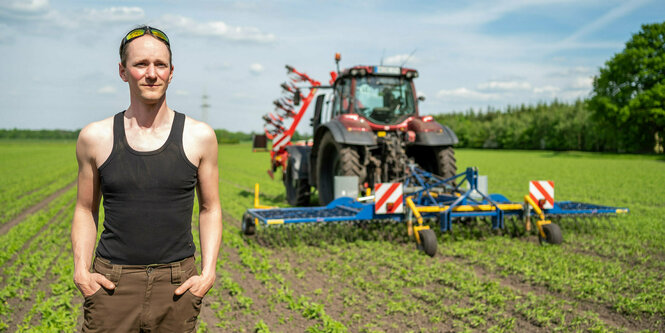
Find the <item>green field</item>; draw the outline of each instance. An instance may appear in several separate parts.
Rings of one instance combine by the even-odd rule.
[[[224,236],[218,264],[218,282],[205,298],[198,330],[212,332],[403,332],[490,331],[494,332],[611,331],[665,331],[665,170],[665,160],[653,156],[615,155],[568,152],[457,150],[458,169],[476,165],[481,174],[488,175],[490,192],[500,193],[518,202],[528,191],[528,180],[554,180],[557,200],[572,200],[630,208],[630,214],[610,219],[568,219],[559,221],[565,240],[561,246],[539,246],[534,234],[524,234],[521,223],[509,223],[504,233],[493,233],[484,223],[454,224],[452,234],[439,235],[438,254],[433,259],[416,250],[403,224],[371,224],[358,226],[348,223],[332,226],[259,230],[256,237],[248,238],[240,234],[238,221],[253,202],[253,183],[260,182],[262,204],[286,206],[281,179],[271,180],[266,172],[269,165],[269,153],[252,153],[249,144],[220,146],[220,189],[224,219]],[[0,332],[76,331],[81,323],[81,297],[71,281],[73,266],[69,234],[76,188],[70,187],[77,173],[73,142],[59,143],[0,141],[0,189]]]

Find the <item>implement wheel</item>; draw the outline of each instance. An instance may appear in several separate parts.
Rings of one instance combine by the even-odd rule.
[[[424,229],[419,231],[419,235],[421,243],[422,248],[425,253],[431,257],[435,255],[437,251],[437,241],[436,236],[434,231],[430,229]]]
[[[543,239],[539,232],[539,240],[541,244],[544,242],[551,244],[562,244],[563,239],[560,227],[556,224],[552,223],[542,225],[543,230],[545,234],[545,238]]]
[[[256,230],[256,226],[254,221],[254,217],[250,214],[246,212],[243,216],[241,223],[241,227],[243,234],[248,235],[254,235]]]

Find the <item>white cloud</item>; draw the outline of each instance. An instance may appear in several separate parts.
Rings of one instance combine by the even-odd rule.
[[[178,29],[194,35],[206,37],[215,37],[233,41],[237,41],[263,43],[273,42],[275,38],[274,34],[264,33],[255,27],[245,27],[229,25],[222,21],[218,21],[200,22],[187,17],[172,15],[164,15],[160,20],[163,26]]]
[[[114,85],[107,85],[98,89],[97,92],[99,94],[114,94],[118,91],[117,90]]]
[[[534,93],[539,94],[548,94],[553,95],[561,90],[560,88],[555,86],[550,85],[546,85],[548,86],[536,87],[533,90]]]
[[[484,101],[493,99],[497,99],[499,96],[493,93],[486,93],[470,90],[464,87],[451,90],[446,90],[444,89],[437,92],[436,97],[442,99],[455,99],[478,100],[482,100]]]
[[[576,89],[592,89],[593,79],[592,77],[577,77],[577,79],[576,77],[571,85],[571,88]]]
[[[49,0],[20,0],[16,1],[0,1],[0,9],[10,11],[17,14],[39,14],[47,12],[49,9]]]
[[[525,81],[491,81],[489,82],[482,83],[478,85],[478,89],[483,90],[504,91],[527,90],[532,90],[532,85]]]
[[[264,70],[264,66],[258,63],[254,63],[249,66],[249,70],[252,74],[257,75],[261,74]]]
[[[85,15],[85,19],[95,22],[134,22],[142,20],[145,16],[144,10],[139,7],[112,7],[108,8],[105,8],[101,10],[91,9],[87,9],[84,11]]]
[[[183,90],[175,90],[174,94],[181,96],[186,96],[190,95],[189,91]]]
[[[406,62],[406,64],[414,64],[418,63],[418,59],[415,56],[407,54],[397,54],[399,55],[390,56],[384,59],[383,62],[384,65],[400,65],[400,66]]]
[[[579,75],[590,75],[594,72],[591,68],[582,66],[576,66],[578,67],[569,68],[562,70],[555,71],[549,74],[548,76],[553,77],[569,77]]]

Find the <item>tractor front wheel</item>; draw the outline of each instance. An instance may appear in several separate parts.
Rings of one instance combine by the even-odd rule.
[[[319,196],[319,201],[321,205],[326,205],[334,199],[334,176],[357,176],[360,184],[365,178],[365,167],[361,164],[359,153],[352,147],[343,145],[335,141],[332,135],[328,132],[323,135],[319,149],[316,162],[318,180],[317,185]]]

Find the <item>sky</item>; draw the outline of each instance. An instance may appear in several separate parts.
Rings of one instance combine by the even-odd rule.
[[[126,32],[136,25],[148,24],[164,30],[171,40],[175,73],[167,94],[169,107],[222,130],[262,132],[262,115],[272,111],[272,101],[281,95],[280,84],[287,79],[284,65],[288,64],[325,84],[330,78],[329,72],[335,69],[334,53],[342,53],[341,68],[359,65],[402,65],[417,69],[420,75],[415,82],[418,93],[427,99],[420,104],[421,114],[438,114],[471,109],[504,108],[508,105],[531,104],[555,100],[571,101],[589,96],[593,78],[606,61],[623,49],[625,42],[645,24],[662,22],[665,18],[665,0],[588,0],[394,1],[364,0],[310,1],[138,1],[104,0],[96,1],[0,0],[0,128],[51,129],[77,129],[126,109],[129,104],[128,86],[118,75],[118,45]],[[298,129],[304,133],[309,132],[310,109]],[[207,116],[202,112],[203,94],[210,106]]]

